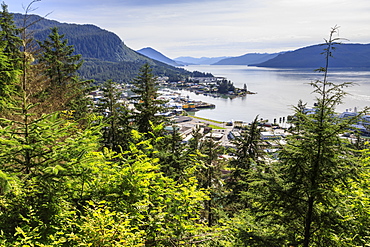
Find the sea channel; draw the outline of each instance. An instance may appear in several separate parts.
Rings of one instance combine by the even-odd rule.
[[[233,82],[236,87],[241,88],[246,84],[248,90],[257,93],[232,99],[228,98],[216,98],[195,93],[184,90],[178,90],[181,94],[194,100],[198,100],[217,105],[214,109],[203,109],[196,112],[196,116],[222,121],[240,121],[251,122],[257,116],[271,122],[275,119],[285,118],[293,113],[293,107],[301,100],[311,108],[318,94],[312,93],[314,89],[309,83],[323,79],[322,73],[316,72],[315,68],[295,69],[287,69],[265,68],[236,65],[191,65],[184,68],[190,71],[194,71],[209,72],[218,77],[224,77]],[[333,83],[352,82],[355,84],[345,90],[348,94],[344,99],[343,103],[336,108],[337,112],[361,110],[365,107],[370,105],[370,68],[363,69],[339,68],[328,69],[328,80]]]

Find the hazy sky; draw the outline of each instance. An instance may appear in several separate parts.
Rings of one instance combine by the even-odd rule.
[[[228,56],[237,56],[253,52],[275,52],[291,50],[323,42],[324,38],[328,37],[330,29],[336,25],[340,26],[339,37],[348,39],[350,43],[370,43],[370,0],[364,0],[41,0],[32,5],[35,10],[31,13],[43,16],[50,13],[47,18],[63,22],[85,24],[93,24],[117,34],[130,48],[137,50],[146,47],[151,47],[171,58],[175,58],[179,56],[207,57]],[[4,0],[8,7],[10,12],[24,13],[24,7],[32,1],[22,0]]]

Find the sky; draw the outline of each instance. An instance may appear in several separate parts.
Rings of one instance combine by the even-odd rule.
[[[330,30],[335,26],[340,26],[337,38],[343,38],[343,43],[370,43],[370,0],[364,0],[40,0],[34,0],[31,13],[62,22],[82,24],[93,24],[117,34],[128,47],[135,50],[147,47],[151,47],[172,59],[182,56],[205,57],[240,56],[249,53],[270,53],[293,50],[303,47],[324,42],[329,35]],[[25,8],[30,4],[32,0],[3,0],[8,6],[8,11],[16,13],[25,13]]]

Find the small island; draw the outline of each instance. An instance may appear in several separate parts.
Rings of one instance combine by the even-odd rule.
[[[238,88],[234,86],[233,82],[224,77],[216,77],[209,73],[204,76],[198,76],[188,77],[186,80],[174,82],[167,82],[166,85],[171,88],[182,89],[188,90],[193,92],[197,94],[202,94],[206,96],[217,97],[230,98],[243,97],[249,94],[256,94],[256,92],[249,91],[245,82],[243,88]]]

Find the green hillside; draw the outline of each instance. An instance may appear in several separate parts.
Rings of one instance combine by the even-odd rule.
[[[176,68],[160,62],[151,59],[138,53],[126,46],[122,40],[114,33],[89,24],[85,25],[62,23],[53,20],[49,20],[36,15],[29,15],[26,20],[26,25],[32,24],[30,28],[36,40],[45,40],[49,34],[51,27],[58,27],[60,34],[64,34],[69,44],[74,46],[76,54],[81,54],[85,62],[79,72],[81,76],[87,79],[94,79],[98,84],[112,78],[113,81],[126,82],[132,80],[137,74],[140,68],[143,64],[148,63],[153,67],[153,73],[157,76],[169,76],[171,80],[178,80],[184,77],[191,75],[191,72],[185,70],[180,68]],[[14,19],[17,25],[21,27],[24,25],[25,16],[21,14],[14,14]]]

